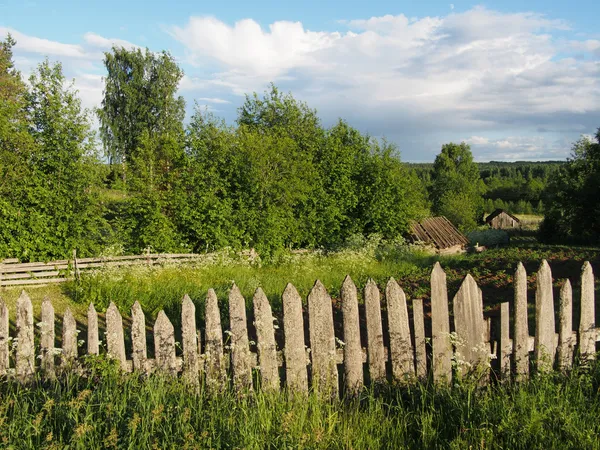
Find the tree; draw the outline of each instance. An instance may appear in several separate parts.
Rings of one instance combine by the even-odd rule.
[[[145,164],[153,165],[156,171],[152,177],[167,173],[172,170],[176,160],[181,157],[183,134],[183,123],[185,103],[181,96],[176,96],[177,89],[183,73],[169,53],[164,51],[159,54],[151,52],[146,48],[144,53],[141,49],[128,50],[122,47],[113,47],[112,52],[106,52],[104,62],[108,73],[101,107],[97,112],[100,122],[100,132],[106,154],[111,164],[122,163],[125,168],[128,163],[133,163],[133,172],[134,176]],[[153,149],[148,149],[148,145],[155,142]]]
[[[469,145],[464,142],[460,144],[449,143],[442,146],[441,153],[437,155],[434,164],[432,194],[433,213],[445,216],[462,230],[468,231],[476,227],[477,220],[483,213],[482,193],[485,187],[481,181],[478,168],[474,161]]]
[[[540,227],[540,237],[545,241],[567,241],[590,242],[596,243],[600,241],[600,127],[595,134],[596,143],[584,136],[573,144],[571,155],[567,162],[553,178],[546,189],[544,202],[545,218]]]

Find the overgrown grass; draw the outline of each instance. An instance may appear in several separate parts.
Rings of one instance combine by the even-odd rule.
[[[139,375],[121,375],[104,359],[95,357],[86,362],[91,371],[87,376],[62,376],[52,382],[38,382],[25,386],[9,380],[0,382],[0,445],[5,448],[200,448],[346,448],[359,449],[446,448],[577,449],[600,448],[600,423],[597,418],[600,413],[600,368],[597,363],[588,370],[578,369],[567,375],[556,374],[540,376],[521,384],[494,385],[483,389],[467,384],[447,388],[421,384],[405,387],[388,385],[366,391],[356,400],[326,401],[311,393],[307,398],[283,394],[256,393],[239,397],[230,391],[212,396],[203,389],[197,391],[178,380],[154,375],[145,380]]]

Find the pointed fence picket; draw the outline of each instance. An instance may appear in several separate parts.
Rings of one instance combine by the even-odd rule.
[[[535,277],[535,335],[530,337],[528,326],[527,275],[522,264],[518,265],[514,279],[514,300],[500,304],[500,315],[494,333],[490,333],[490,321],[484,317],[482,291],[469,273],[449,304],[444,270],[437,262],[431,273],[431,319],[425,315],[423,299],[408,300],[399,283],[392,278],[387,282],[383,296],[374,280],[368,280],[363,291],[366,346],[362,346],[358,291],[350,276],[345,278],[340,291],[342,327],[337,337],[334,329],[332,300],[322,283],[317,281],[308,295],[306,326],[302,298],[292,284],[287,285],[282,295],[284,349],[277,351],[275,317],[265,293],[259,287],[253,295],[253,316],[257,355],[251,354],[246,302],[238,287],[233,284],[228,300],[230,330],[223,333],[218,298],[212,288],[206,295],[203,339],[198,331],[195,303],[186,294],[181,303],[181,356],[177,356],[176,330],[164,311],[160,311],[153,325],[154,357],[148,358],[145,316],[138,301],[131,308],[131,348],[128,354],[125,346],[123,316],[112,302],[105,312],[106,350],[100,345],[98,313],[91,303],[87,312],[87,347],[80,352],[92,355],[106,352],[124,371],[159,372],[173,376],[179,374],[197,387],[203,382],[211,392],[224,390],[230,378],[237,391],[253,389],[253,369],[262,390],[277,391],[283,387],[297,393],[306,393],[310,387],[323,394],[337,396],[340,376],[346,394],[355,395],[364,387],[365,372],[371,382],[396,381],[406,382],[431,376],[436,383],[448,383],[456,376],[478,373],[483,384],[489,380],[490,358],[498,357],[493,367],[500,379],[525,379],[529,373],[530,352],[537,371],[570,370],[577,349],[583,362],[593,358],[599,331],[595,326],[594,277],[590,263],[584,264],[581,274],[580,322],[573,325],[573,294],[570,280],[562,281],[556,325],[551,268],[543,260]],[[49,299],[44,299],[41,306],[41,320],[35,327],[32,302],[24,290],[18,299],[15,314],[15,335],[11,342],[8,307],[0,298],[0,375],[27,381],[38,371],[43,377],[53,377],[61,370],[81,369],[78,359],[78,326],[69,308],[62,316],[62,347],[55,348],[55,311]],[[310,349],[304,344],[307,324]],[[59,367],[54,364],[57,352],[61,355]],[[284,366],[284,380],[280,379],[279,366]],[[39,349],[35,345],[36,329],[39,334]]]

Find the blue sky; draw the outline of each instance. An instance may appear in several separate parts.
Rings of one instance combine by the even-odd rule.
[[[113,44],[171,51],[185,72],[180,88],[190,114],[195,102],[232,122],[246,93],[263,92],[271,81],[317,110],[325,126],[331,126],[340,116],[362,131],[397,143],[404,161],[432,161],[445,141],[468,141],[477,160],[530,160],[563,159],[569,155],[571,144],[582,135],[592,135],[600,125],[600,33],[596,25],[600,10],[599,1],[557,2],[528,1],[479,2],[317,1],[233,1],[223,2],[189,1],[168,2],[148,1],[25,1],[0,0],[0,39],[10,32],[16,38],[15,59],[25,78],[45,56],[61,62],[66,76],[74,79],[85,107],[95,107],[102,99],[103,75],[102,54]]]

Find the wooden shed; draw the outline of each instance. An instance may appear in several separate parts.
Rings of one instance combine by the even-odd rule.
[[[461,253],[466,251],[466,247],[469,243],[468,239],[444,216],[439,216],[425,219],[419,222],[413,222],[411,225],[411,237],[414,242],[422,242],[435,248],[436,253],[443,254]]]
[[[498,229],[509,229],[520,228],[521,224],[520,220],[516,217],[504,210],[500,209],[497,209],[489,215],[485,220],[485,223],[489,225],[491,228]]]

